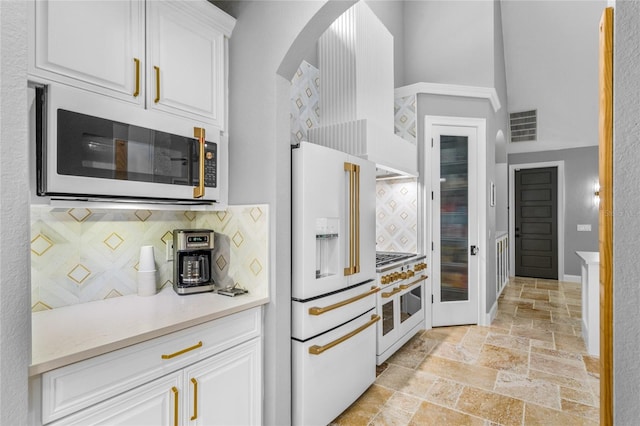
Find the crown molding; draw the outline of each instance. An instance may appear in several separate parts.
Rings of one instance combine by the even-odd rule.
[[[495,113],[501,108],[501,104],[495,88],[489,87],[472,86],[448,84],[422,82],[400,87],[395,89],[395,97],[403,97],[420,94],[429,94],[451,96],[465,97],[487,99],[491,104]]]

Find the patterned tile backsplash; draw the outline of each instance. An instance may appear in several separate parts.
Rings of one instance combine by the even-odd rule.
[[[376,251],[417,252],[417,182],[416,178],[378,180],[376,184]]]
[[[137,293],[137,270],[140,247],[151,244],[154,248],[158,289],[173,285],[173,263],[165,260],[165,242],[172,239],[172,229],[212,228],[216,233],[214,259],[214,278],[219,285],[237,284],[251,292],[267,291],[268,273],[268,205],[230,206],[226,211],[212,212],[91,209],[81,208],[65,209],[36,206],[31,207],[31,286],[33,311],[50,309],[107,298]]]
[[[291,144],[296,144],[303,140],[307,140],[307,133],[310,128],[318,127],[320,120],[320,105],[319,88],[320,83],[319,70],[305,61],[302,62],[291,82],[291,93],[290,97],[291,107],[290,119],[291,123]]]
[[[410,142],[415,145],[417,142],[417,129],[416,122],[417,118],[416,99],[416,95],[411,95],[411,96],[395,98],[394,103],[394,130],[395,134]]]

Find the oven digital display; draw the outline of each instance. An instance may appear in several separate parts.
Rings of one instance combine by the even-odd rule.
[[[188,236],[187,239],[188,243],[208,243],[209,241],[209,236],[203,235],[199,235],[201,236]]]

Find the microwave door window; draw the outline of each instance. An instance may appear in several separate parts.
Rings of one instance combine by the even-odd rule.
[[[198,155],[196,140],[190,138],[98,118],[63,110],[58,110],[58,174],[67,175],[144,182],[149,182],[178,185],[193,186],[197,185]]]

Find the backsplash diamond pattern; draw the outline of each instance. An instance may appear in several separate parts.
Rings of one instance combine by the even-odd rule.
[[[53,242],[51,242],[45,235],[39,234],[34,238],[32,239],[31,244],[31,251],[38,256],[42,256],[48,250],[53,246]]]
[[[151,244],[154,248],[159,288],[172,287],[173,262],[166,262],[164,257],[166,241],[173,241],[172,229],[187,229],[202,228],[213,229],[216,234],[214,278],[219,286],[237,284],[251,292],[263,292],[267,290],[268,272],[265,267],[268,263],[268,205],[230,206],[226,212],[201,212],[133,210],[65,209],[33,205],[31,209],[31,276],[32,311],[50,309],[112,297],[137,293],[137,270],[140,246]]]
[[[121,237],[115,232],[112,232],[104,241],[104,242],[112,251],[117,249],[124,241],[125,240]]]
[[[407,179],[394,179],[377,181],[376,186],[377,199],[376,204],[376,233],[376,251],[417,252],[417,185],[415,177]]]
[[[318,126],[320,122],[320,111],[319,104],[320,100],[319,89],[320,81],[319,74],[319,70],[305,61],[302,62],[291,82],[291,112],[290,116],[291,128],[291,144],[296,144],[307,138],[308,129],[313,128]]]
[[[88,270],[83,264],[78,264],[73,267],[73,269],[66,275],[71,279],[79,285],[80,285],[91,275],[91,271]]]
[[[82,208],[83,209],[74,209],[69,209],[68,213],[72,218],[78,222],[83,222],[89,218],[92,214],[91,210]]]

